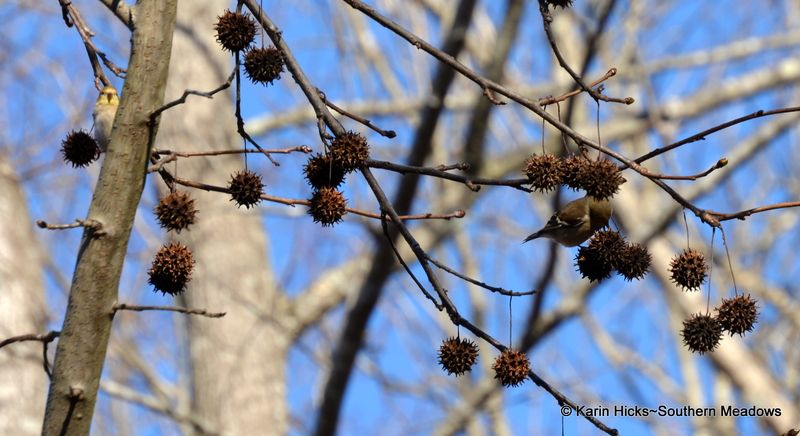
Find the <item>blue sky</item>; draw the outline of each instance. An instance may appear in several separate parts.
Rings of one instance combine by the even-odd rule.
[[[428,434],[460,399],[455,383],[436,374],[436,345],[449,335],[407,275],[398,273],[389,280],[378,313],[371,319],[366,346],[351,381],[342,414],[341,434]],[[18,146],[31,138],[41,141],[32,155],[15,148],[2,147],[22,174],[33,174],[24,180],[32,218],[66,222],[85,215],[96,173],[57,167],[59,128],[67,115],[58,106],[45,104],[48,94],[82,102],[86,115],[76,127],[89,128],[94,91],[86,78],[90,76],[82,47],[74,31],[65,27],[55,6],[46,12],[12,15],[14,5],[2,5],[0,17],[9,17],[7,52],[19,52],[30,45],[57,65],[57,73],[39,75],[35,86],[5,81],[0,84],[7,109],[1,111],[7,144]],[[546,221],[551,196],[486,186],[465,220],[454,221],[470,244],[481,281],[506,288],[527,291],[538,278],[547,252],[547,243],[518,244],[522,237]],[[666,404],[650,378],[631,365],[616,366],[605,359],[585,322],[572,318],[547,337],[529,353],[535,372],[577,402],[650,406]],[[685,2],[642,13],[651,24],[636,34],[637,53],[644,64],[749,38],[778,34],[797,29],[783,14],[787,2],[776,1],[757,10],[700,2]],[[331,4],[319,1],[297,6],[265,1],[264,6],[281,27],[301,66],[332,101],[386,100],[390,98],[375,74],[358,75],[352,37],[337,45],[330,27]],[[603,282],[587,301],[586,316],[603,325],[616,341],[659,363],[659,367],[684,389],[674,335],[663,312],[668,299],[682,296],[665,295],[653,277],[631,284],[616,278]],[[263,223],[271,239],[271,264],[288,295],[298,294],[323,271],[343,263],[363,247],[350,241],[370,241],[362,219],[351,217],[333,229],[322,229],[305,214],[287,216],[280,205],[264,205]],[[639,114],[673,99],[693,99],[722,82],[744,76],[797,55],[797,46],[788,46],[721,65],[663,70],[647,79],[648,93],[636,79],[621,76],[608,82],[610,96],[636,92],[637,102],[633,107],[601,106],[600,118],[605,122],[626,114]],[[695,201],[700,207],[728,211],[792,199],[792,182],[766,190],[752,180],[790,179],[798,164],[794,148],[795,130],[775,137],[759,156],[736,170],[727,181]],[[340,307],[328,316],[325,331],[314,328],[306,334],[288,358],[288,399],[294,417],[305,424],[293,433],[300,434],[313,423],[313,408],[325,375],[308,350],[329,352],[344,314]],[[574,416],[562,419],[557,401],[529,382],[506,392],[502,403],[513,434],[551,434],[563,430],[568,435],[594,434],[594,426]],[[670,137],[653,132],[643,135],[650,149],[752,111],[792,105],[796,95],[792,86],[774,88],[703,112],[698,116],[667,126]],[[725,130],[658,160],[660,167],[677,174],[692,174],[707,168],[771,120],[756,120]],[[149,266],[148,241],[158,234],[149,211],[155,203],[153,181],[149,179],[138,218],[149,230],[132,236],[121,293],[141,304],[169,304],[168,298],[150,291],[142,272]],[[488,139],[490,159],[511,155],[514,151],[539,145],[542,133],[538,119],[512,105],[495,108],[491,119],[494,128]],[[509,75],[540,86],[550,80],[549,57],[536,8],[530,5],[512,57]],[[393,49],[385,55],[408,97],[425,96],[429,85],[416,79],[431,76],[437,64],[420,50],[397,43],[394,34],[370,23],[378,44]],[[59,280],[70,279],[79,240],[78,232],[40,233],[43,244],[53,249],[54,268],[46,274],[53,329],[59,327],[66,296]],[[766,253],[750,252],[751,240],[733,237],[729,242],[734,253],[745,253],[742,261],[765,266],[765,280],[790,288],[800,269],[796,259],[786,259],[799,240],[796,229]],[[266,90],[243,83],[243,112],[248,120],[292,110],[303,103],[287,73],[279,84]],[[301,155],[282,156],[279,169],[256,159],[249,162],[263,174],[271,195],[296,198],[310,197],[310,190],[296,174],[306,159]],[[413,123],[403,116],[375,116],[372,121],[399,134],[395,140],[370,135],[374,158],[401,161],[414,135]],[[140,345],[147,355],[157,358],[169,344],[182,349],[174,329],[181,322],[166,314],[147,314]],[[124,65],[125,31],[104,12],[87,14],[98,33],[97,44]],[[561,249],[556,281],[549,290],[544,309],[554,309],[567,295],[563,290],[584,285],[572,268],[575,249]],[[464,113],[449,112],[443,117],[436,158],[455,162],[463,134]],[[486,331],[505,342],[509,336],[508,298],[488,293],[486,297]],[[257,139],[262,144],[308,144],[319,150],[315,124],[268,131]],[[609,39],[617,50],[629,41],[624,26],[631,3],[622,0],[611,17]],[[345,196],[357,207],[378,211],[372,196],[361,179],[351,177],[344,188]],[[413,211],[450,212],[433,209],[442,181],[425,179]],[[610,416],[602,421],[626,434],[650,434],[651,424],[645,420]],[[746,221],[724,224],[732,236],[745,226],[754,236],[776,223],[759,214]],[[519,338],[532,298],[513,298],[513,338]],[[464,255],[450,239],[431,253],[457,267],[464,266]],[[442,275],[458,307],[472,314],[464,283]],[[299,269],[288,255],[301,244],[315,245],[313,266]],[[713,393],[713,368],[707,358],[696,357],[706,399]],[[426,390],[387,394],[371,370],[373,365],[398,387],[423,386]],[[180,357],[154,365],[160,376],[173,382],[180,378]],[[621,61],[606,53],[596,59],[588,75],[594,78]],[[714,300],[732,287],[725,268],[715,270]],[[691,234],[708,247],[711,232],[689,214]],[[157,420],[152,427],[136,429],[137,434],[174,434],[178,428]],[[429,11],[425,37],[438,46],[443,31]],[[480,2],[495,25],[502,19],[502,2]],[[398,176],[374,170],[391,198]],[[479,92],[474,85],[459,79],[451,95]],[[575,99],[593,120],[595,103],[583,95]],[[659,418],[684,431],[690,427],[686,418]],[[753,419],[739,419],[742,431],[758,432]],[[762,315],[765,323],[779,316],[768,305]],[[154,414],[133,406],[133,413],[154,421]],[[682,218],[669,228],[684,238]],[[672,182],[680,191],[692,188],[690,182]],[[608,144],[617,151],[631,145],[626,141]],[[84,10],[98,7],[94,2],[75,2]],[[421,65],[421,74],[410,73],[408,65]],[[147,389],[142,380],[131,380],[132,387]],[[586,12],[586,1],[576,0],[576,9]],[[543,133],[549,142],[556,132],[549,128]],[[165,343],[151,342],[155,331]],[[714,246],[721,255],[719,234]],[[643,183],[630,174],[629,183]],[[103,401],[98,410],[109,413]],[[411,267],[421,277],[419,265]]]

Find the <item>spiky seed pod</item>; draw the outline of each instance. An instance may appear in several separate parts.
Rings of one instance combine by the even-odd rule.
[[[174,191],[162,199],[156,207],[154,211],[161,227],[170,230],[174,230],[179,233],[182,230],[187,228],[195,222],[197,211],[193,200],[187,191]]]
[[[702,354],[714,350],[720,342],[723,328],[717,319],[711,316],[702,314],[696,314],[683,322],[682,334],[684,343],[690,351]]]
[[[439,348],[438,355],[438,360],[443,369],[449,374],[459,376],[469,371],[476,361],[478,354],[478,348],[475,343],[467,339],[463,339],[452,337],[443,341]]]
[[[601,256],[596,248],[586,247],[580,246],[575,259],[577,267],[583,278],[587,278],[591,281],[601,281],[609,277],[612,271],[612,268],[610,264],[601,260]]]
[[[343,168],[328,154],[318,154],[310,157],[304,168],[305,177],[309,184],[316,190],[326,187],[336,188],[341,185],[344,180],[345,172]]]
[[[73,130],[68,133],[66,137],[62,142],[61,152],[65,161],[70,163],[74,167],[83,167],[91,163],[98,158],[100,154],[100,150],[96,141],[90,134],[83,130]]]
[[[619,187],[626,181],[621,175],[617,166],[607,159],[599,159],[590,163],[588,167],[588,171],[583,179],[583,187],[589,196],[599,200],[607,199],[611,197],[619,191]]]
[[[685,290],[697,290],[706,278],[707,265],[702,254],[694,249],[687,249],[680,255],[672,259],[670,268],[671,280]]]
[[[260,197],[263,193],[264,185],[260,176],[252,171],[247,170],[239,172],[232,176],[228,188],[230,190],[231,200],[236,202],[238,207],[244,206],[248,209],[261,201]]]
[[[157,290],[164,294],[177,295],[184,291],[186,283],[190,280],[194,264],[192,252],[185,246],[179,243],[170,243],[172,244],[162,246],[155,256],[149,272],[149,282]]]
[[[495,379],[500,380],[501,384],[506,387],[513,386],[517,386],[524,382],[527,377],[530,366],[529,361],[526,355],[520,351],[508,348],[501,353],[495,360],[492,366],[495,372]]]
[[[590,175],[590,161],[579,155],[571,155],[562,159],[561,163],[562,183],[572,189],[575,190],[583,189]]]
[[[599,230],[593,235],[589,242],[589,249],[597,253],[597,258],[606,265],[609,270],[615,270],[621,262],[623,252],[626,246],[626,242],[618,232],[611,230]]]
[[[562,183],[561,159],[551,154],[543,155],[531,155],[525,162],[523,171],[530,181],[533,188],[542,192],[546,192],[556,188]]]
[[[252,48],[246,52],[244,61],[245,72],[253,83],[267,83],[272,84],[273,81],[280,79],[280,75],[283,71],[284,61],[280,51],[274,47],[268,47],[266,48]]]
[[[553,7],[569,8],[571,5],[573,0],[546,0],[548,4],[555,6]]]
[[[256,24],[248,15],[241,13],[226,10],[223,15],[219,16],[215,28],[217,33],[216,38],[223,48],[229,51],[234,52],[240,51],[248,47],[254,39],[256,34]]]
[[[369,157],[369,145],[366,140],[367,139],[358,132],[348,131],[343,134],[338,136],[331,142],[330,149],[331,154],[335,161],[339,163],[346,173],[351,172],[365,165]]]
[[[312,217],[314,222],[318,222],[325,226],[332,226],[341,221],[343,216],[347,213],[346,208],[346,201],[342,193],[334,188],[327,187],[323,187],[314,192],[312,198],[308,199],[310,203],[308,212]]]
[[[626,280],[631,281],[634,279],[642,279],[647,273],[650,267],[652,259],[651,255],[645,247],[637,243],[627,244],[621,255],[621,260],[617,266],[618,273],[623,276]]]
[[[757,320],[758,313],[756,301],[750,298],[750,294],[737,296],[731,299],[723,299],[722,305],[718,308],[716,308],[718,320],[724,330],[729,332],[730,335],[737,334],[741,336],[746,332],[752,330]]]

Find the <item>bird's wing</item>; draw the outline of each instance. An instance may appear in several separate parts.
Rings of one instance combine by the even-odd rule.
[[[586,222],[586,217],[584,216],[579,219],[572,221],[566,221],[561,219],[558,213],[554,213],[541,231],[545,231],[557,229],[562,228],[572,228],[579,227]]]
[[[523,240],[523,243],[538,238],[542,235],[558,229],[569,228],[576,228],[582,226],[586,221],[585,217],[581,219],[571,222],[562,220],[557,213],[554,213],[542,229],[530,235]]]

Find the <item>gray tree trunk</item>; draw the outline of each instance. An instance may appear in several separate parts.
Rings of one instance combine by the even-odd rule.
[[[57,348],[42,434],[64,436],[89,434],[93,413],[113,320],[113,306],[117,299],[120,276],[134,219],[144,186],[151,136],[156,128],[148,128],[149,115],[163,104],[175,19],[177,0],[140,0],[136,6],[136,23],[132,38],[131,54],[125,83],[110,142],[87,217],[102,224],[101,233],[85,228],[76,263],[65,318]]]
[[[0,156],[0,230],[0,275],[0,338],[23,334],[44,332],[46,318],[42,277],[42,263],[24,195],[12,167]],[[42,366],[42,344],[38,342],[21,342],[0,349],[0,434],[26,436],[40,433],[44,409],[47,378]]]
[[[268,256],[268,241],[257,209],[238,209],[226,194],[190,190],[199,210],[197,223],[178,237],[192,248],[197,264],[184,299],[188,306],[228,312],[221,320],[194,316],[187,319],[192,383],[193,413],[204,418],[216,430],[223,434],[238,435],[285,434],[288,426],[285,381],[285,363],[289,339],[269,318],[277,315],[274,308],[281,295],[275,285]],[[172,98],[179,96],[185,89],[208,91],[223,83],[232,70],[232,55],[222,50],[214,39],[213,24],[230,4],[227,0],[181,1],[167,94]],[[212,100],[192,96],[187,103],[165,114],[159,147],[187,151],[234,149],[242,147],[242,143],[235,130],[234,106],[230,92],[218,93]],[[176,172],[179,177],[225,187],[231,174],[244,169],[241,156],[218,156],[209,158],[192,158],[179,161]],[[250,155],[252,163],[264,156]]]

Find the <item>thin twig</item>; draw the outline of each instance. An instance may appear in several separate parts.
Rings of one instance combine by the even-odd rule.
[[[61,335],[59,331],[51,331],[45,334],[27,334],[11,337],[4,340],[0,341],[0,348],[2,348],[13,343],[31,341],[39,341],[45,343],[51,342]]]
[[[190,157],[211,156],[237,154],[250,153],[260,153],[256,150],[219,150],[195,152],[181,152],[169,150],[154,150],[153,153],[157,155],[174,155],[178,157]],[[272,154],[288,154],[296,152],[299,152],[307,154],[313,151],[311,147],[304,145],[297,146],[279,149],[267,149],[267,151]]]
[[[130,6],[123,1],[115,0],[100,0],[100,2],[104,4],[129,30],[133,31],[135,27],[136,19],[134,11],[133,12],[134,6]]]
[[[422,214],[404,215],[400,216],[400,220],[415,220],[438,219],[449,220],[455,218],[463,218],[467,213],[460,209],[450,213],[444,214],[426,213]],[[196,182],[184,179],[172,177],[173,182],[183,186],[209,191],[225,193],[231,193],[228,188]],[[310,207],[310,200],[294,199],[261,194],[260,199],[267,201],[287,205],[293,207],[299,205]],[[379,214],[353,208],[347,207],[346,211],[353,214],[375,219],[387,219]]]
[[[734,286],[735,296],[738,296],[738,288],[733,267],[732,264],[730,252],[727,242],[726,235],[723,227],[721,225],[720,229],[722,236],[723,241],[723,245],[725,249],[730,272],[731,273],[732,281]]]
[[[388,170],[404,174],[417,174],[426,175],[459,182],[464,184],[470,189],[475,192],[479,191],[481,185],[504,186],[508,186],[526,192],[532,191],[522,185],[530,184],[530,180],[526,178],[514,179],[493,179],[472,177],[463,175],[453,174],[441,169],[443,167],[424,167],[412,166],[390,162],[370,159],[366,162],[368,167]],[[456,168],[444,167],[446,169],[460,169],[457,164]]]
[[[656,174],[651,174],[650,177],[665,180],[696,180],[703,177],[707,176],[716,170],[725,167],[728,163],[728,159],[723,158],[718,160],[714,165],[705,171],[694,175],[684,176],[676,176]]]
[[[327,106],[340,114],[360,123],[373,130],[383,136],[388,138],[392,138],[396,137],[396,132],[392,130],[384,130],[374,125],[370,120],[354,114],[336,105],[327,99],[323,91],[317,89],[320,96]]]
[[[123,303],[113,305],[112,314],[118,311],[123,310],[136,311],[140,312],[145,311],[169,311],[187,314],[190,315],[197,315],[212,318],[220,318],[225,316],[227,312],[209,312],[205,309],[196,309],[172,306],[145,306],[131,305]]]
[[[91,39],[94,34],[83,19],[80,13],[70,0],[58,0],[62,10],[62,16],[67,26],[75,28],[84,44],[91,65],[96,79],[102,82],[103,86],[109,86],[111,83],[100,66],[98,61],[98,57],[102,60],[103,64],[118,77],[123,78],[125,77],[126,70],[118,66],[108,59],[105,53],[99,50],[94,44]]]
[[[212,99],[214,95],[230,87],[231,84],[237,70],[233,70],[225,82],[224,82],[216,88],[207,92],[188,89],[184,90],[182,96],[177,99],[165,104],[151,113],[149,117],[151,124],[155,123],[156,118],[165,111],[175,106],[185,103],[188,96],[191,95],[195,95],[207,98]]]
[[[235,150],[223,150],[199,152],[180,152],[168,150],[153,150],[153,156],[157,161],[148,168],[148,172],[156,172],[161,171],[166,164],[175,161],[180,157],[188,158],[190,157],[211,156],[239,154],[256,153],[262,153],[258,150],[240,149]],[[289,154],[295,152],[299,152],[307,154],[313,151],[310,147],[304,145],[280,149],[271,149],[265,150],[271,154]]]
[[[596,101],[600,100],[613,103],[620,103],[630,105],[635,101],[632,97],[621,98],[613,98],[605,96],[598,90],[593,90],[591,86],[584,84],[581,77],[572,69],[563,56],[559,49],[552,31],[551,26],[553,19],[549,9],[548,2],[544,0],[539,0],[539,8],[543,23],[543,28],[552,51],[561,67],[567,72],[580,87],[584,91],[588,93]]]
[[[574,90],[557,97],[546,97],[539,99],[538,103],[542,107],[561,102],[566,100],[572,97],[580,94],[583,90],[579,88]],[[610,78],[615,76],[617,73],[617,69],[612,67],[602,77],[588,85],[590,88],[594,88]]]
[[[715,217],[719,221],[723,221],[735,219],[744,220],[751,215],[767,211],[778,209],[800,207],[800,202],[783,202],[770,205],[753,208],[733,213],[723,213],[711,211],[707,212]]]
[[[102,231],[102,223],[92,219],[83,220],[79,219],[75,219],[75,222],[70,224],[49,224],[43,220],[37,220],[36,224],[39,228],[53,230],[62,230],[83,227],[92,230],[95,235],[102,235],[106,233]]]
[[[723,123],[715,126],[676,142],[656,149],[641,156],[632,161],[638,164],[678,147],[701,140],[705,140],[706,136],[746,121],[767,116],[795,112],[800,111],[800,106],[796,106],[765,111],[761,110],[752,113]]]
[[[425,297],[431,301],[438,310],[443,310],[442,306],[427,290],[424,286],[417,278],[415,274],[411,270],[397,249],[393,237],[389,234],[388,227],[388,223],[391,222],[385,215],[382,218],[382,227],[383,233],[390,245],[398,261],[415,283]]]
[[[235,115],[237,126],[237,133],[242,137],[246,144],[248,142],[250,143],[263,154],[267,157],[274,166],[280,166],[280,164],[272,158],[270,154],[265,150],[246,132],[244,120],[241,113],[241,84],[240,61],[240,52],[235,52],[235,67],[234,71],[235,81]],[[239,2],[237,6],[237,11],[242,7],[241,2]],[[245,157],[245,164],[247,162]]]
[[[537,294],[538,290],[534,290],[523,292],[511,291],[499,287],[495,287],[471,278],[460,273],[450,268],[428,255],[426,258],[439,268],[447,272],[468,282],[493,292],[508,296],[524,296]]]

